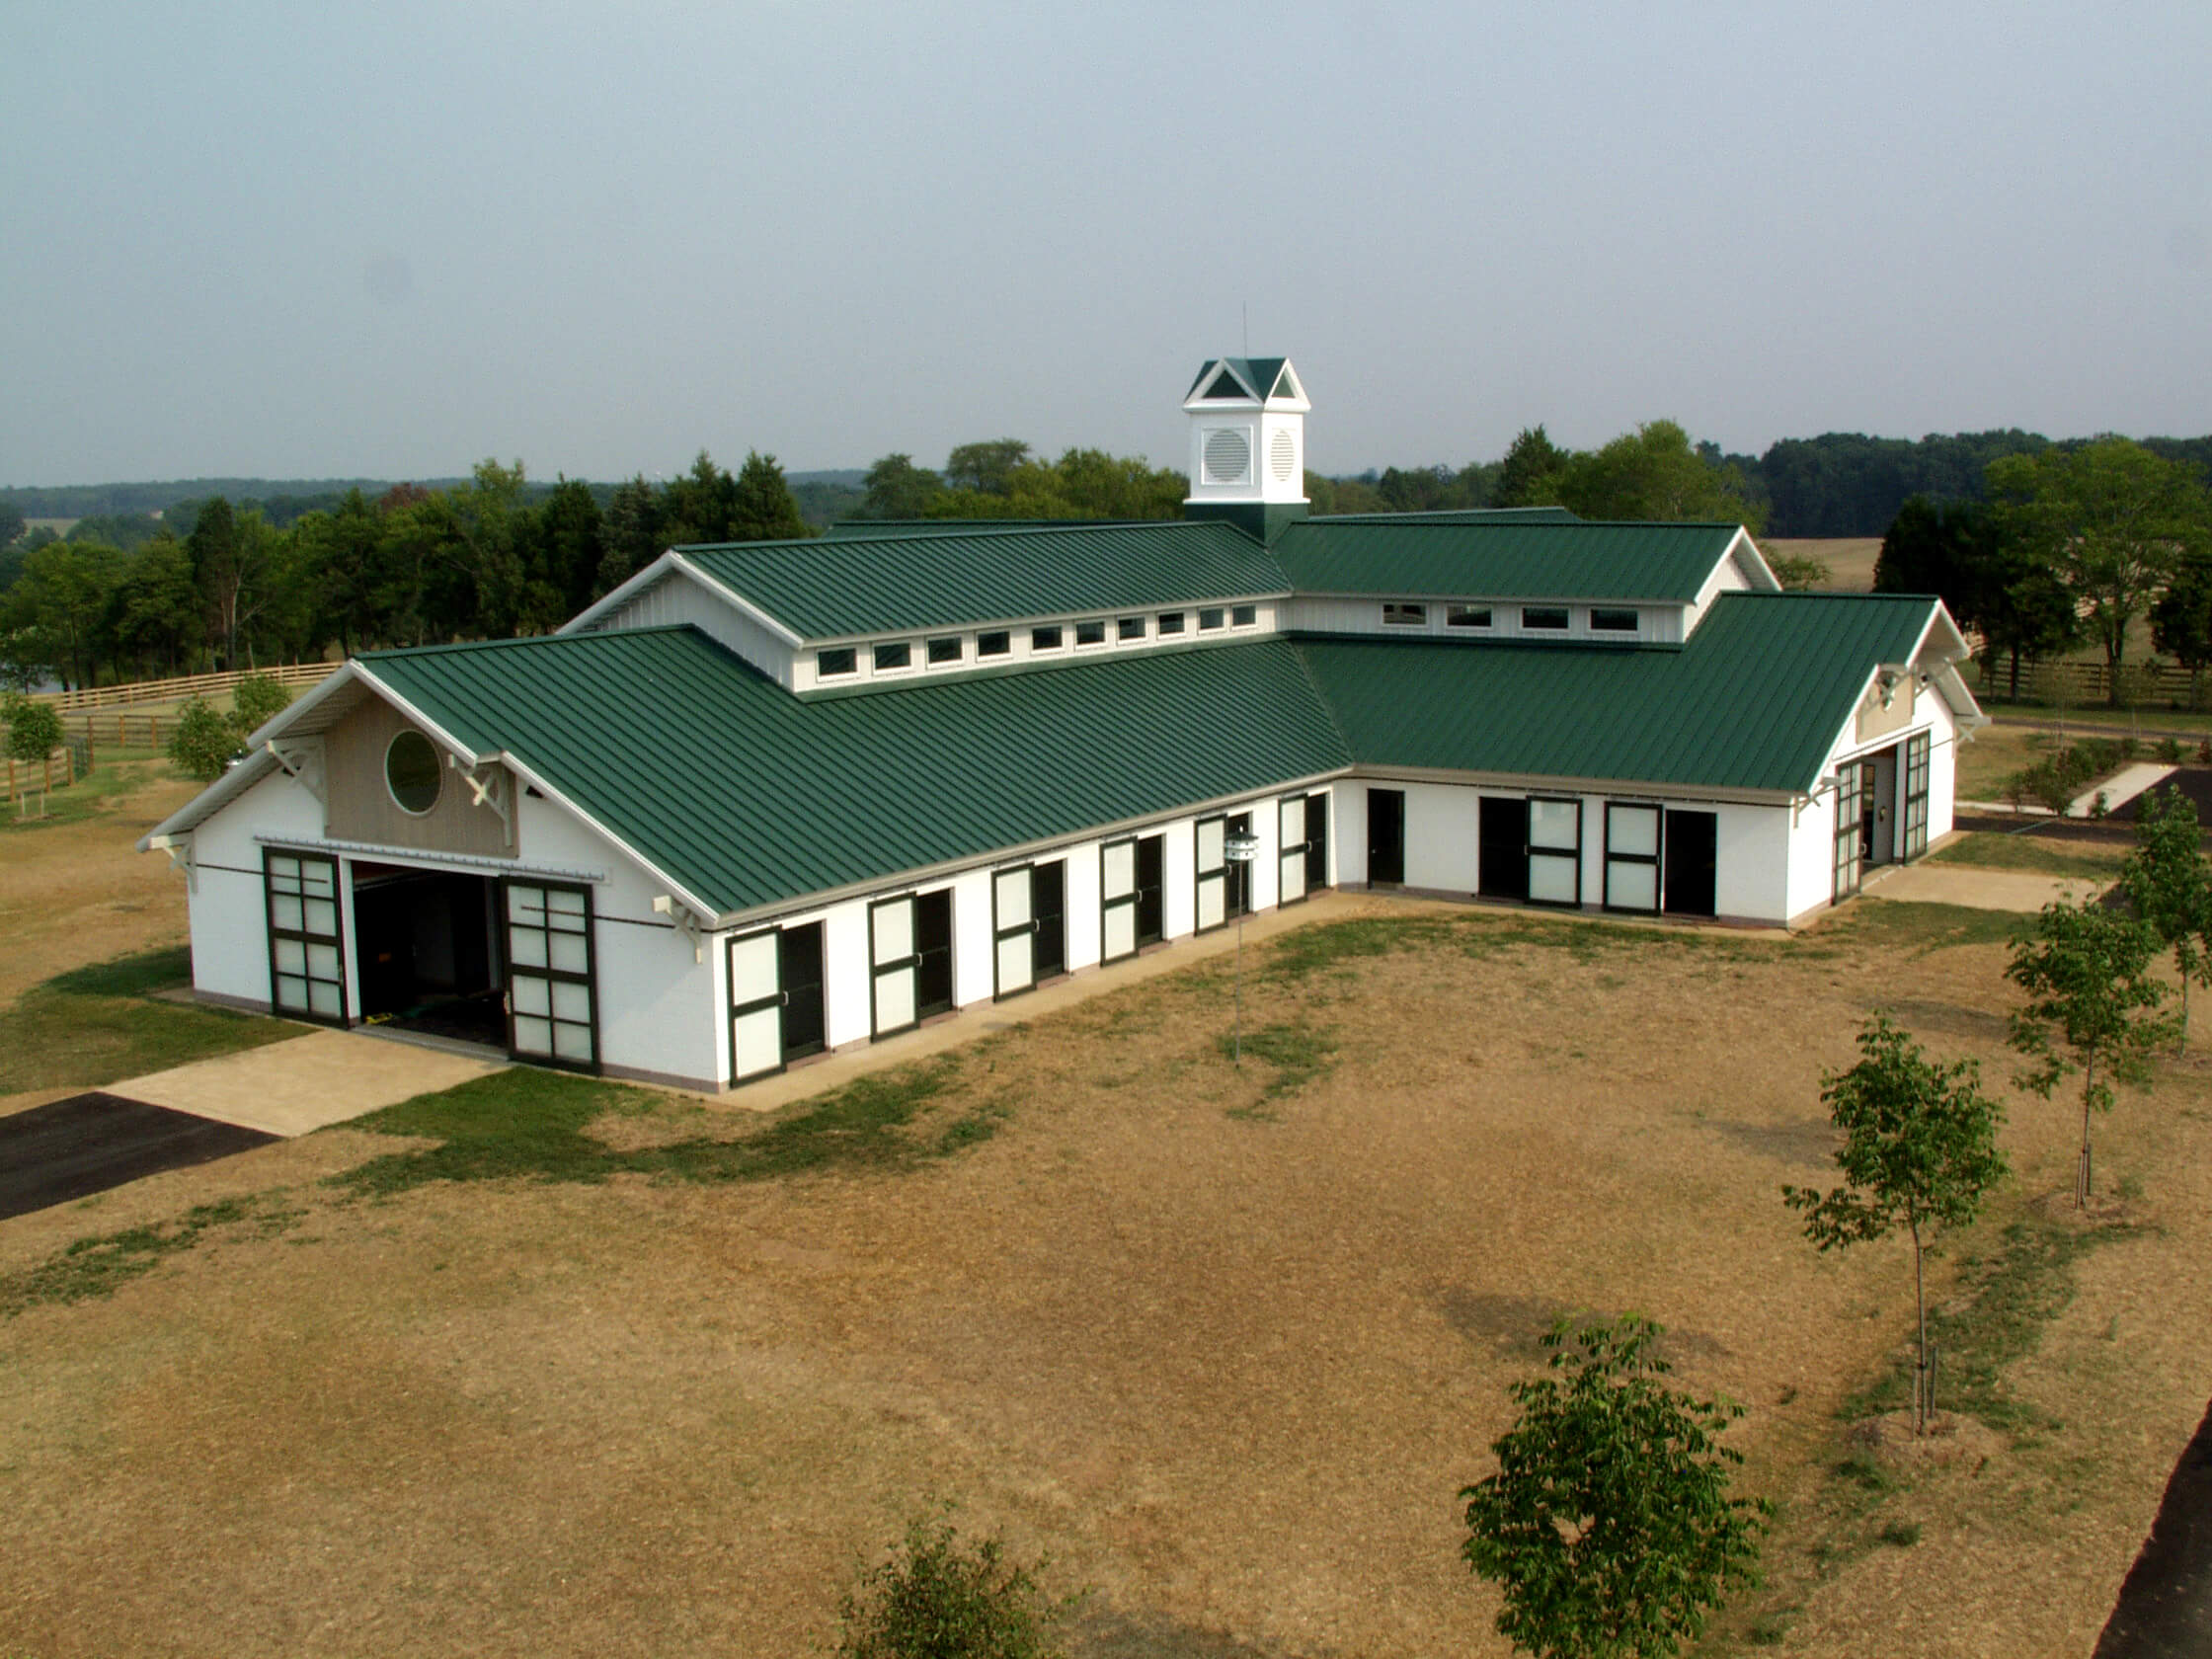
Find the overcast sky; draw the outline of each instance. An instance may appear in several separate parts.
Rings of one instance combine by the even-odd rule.
[[[0,34],[0,484],[206,476],[442,476],[491,454],[596,480],[771,450],[792,470],[860,465],[895,449],[935,465],[954,442],[1008,434],[1050,451],[1080,442],[1181,464],[1181,395],[1203,357],[1244,348],[1295,358],[1309,389],[1308,459],[1319,470],[1496,457],[1525,424],[1582,447],[1663,415],[1738,450],[1837,429],[1904,435],[2018,425],[2056,435],[2212,432],[2212,4],[2073,4],[1216,6],[805,4],[174,5],[10,0]]]

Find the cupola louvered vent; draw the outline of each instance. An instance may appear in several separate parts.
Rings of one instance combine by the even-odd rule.
[[[1270,467],[1277,482],[1287,482],[1292,479],[1297,467],[1296,441],[1288,430],[1278,429],[1273,434],[1270,445]]]
[[[1251,445],[1243,432],[1224,427],[1207,434],[1204,446],[1204,480],[1211,484],[1232,484],[1246,482],[1249,476],[1251,461]]]

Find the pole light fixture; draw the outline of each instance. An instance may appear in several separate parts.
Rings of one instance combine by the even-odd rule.
[[[1226,862],[1243,867],[1240,901],[1238,905],[1235,987],[1235,1033],[1233,1047],[1233,1064],[1240,1068],[1241,1061],[1241,964],[1244,917],[1249,908],[1249,866],[1257,854],[1260,844],[1258,837],[1248,832],[1225,834],[1224,841],[1224,852]]]

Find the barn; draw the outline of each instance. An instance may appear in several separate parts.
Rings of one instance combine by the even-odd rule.
[[[189,877],[196,990],[202,998],[341,1026],[369,1022],[486,1046],[532,1063],[714,1090],[1135,955],[1333,885],[1718,922],[1792,925],[1856,893],[1869,867],[1917,858],[1950,830],[1956,746],[1984,721],[1958,672],[1967,645],[1932,596],[1784,593],[1739,524],[1587,522],[1561,510],[1314,517],[1303,494],[1305,389],[1285,358],[1209,360],[1186,393],[1191,490],[1181,522],[845,524],[820,540],[673,548],[551,636],[363,654],[251,736],[248,755],[139,844],[168,851]]]

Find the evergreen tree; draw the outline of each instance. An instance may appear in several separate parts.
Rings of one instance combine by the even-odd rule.
[[[722,539],[740,541],[804,538],[811,533],[774,456],[750,450],[733,487],[729,518]]]
[[[599,527],[599,554],[591,596],[594,599],[613,590],[660,555],[671,542],[663,536],[660,503],[651,484],[640,475],[614,489]]]

